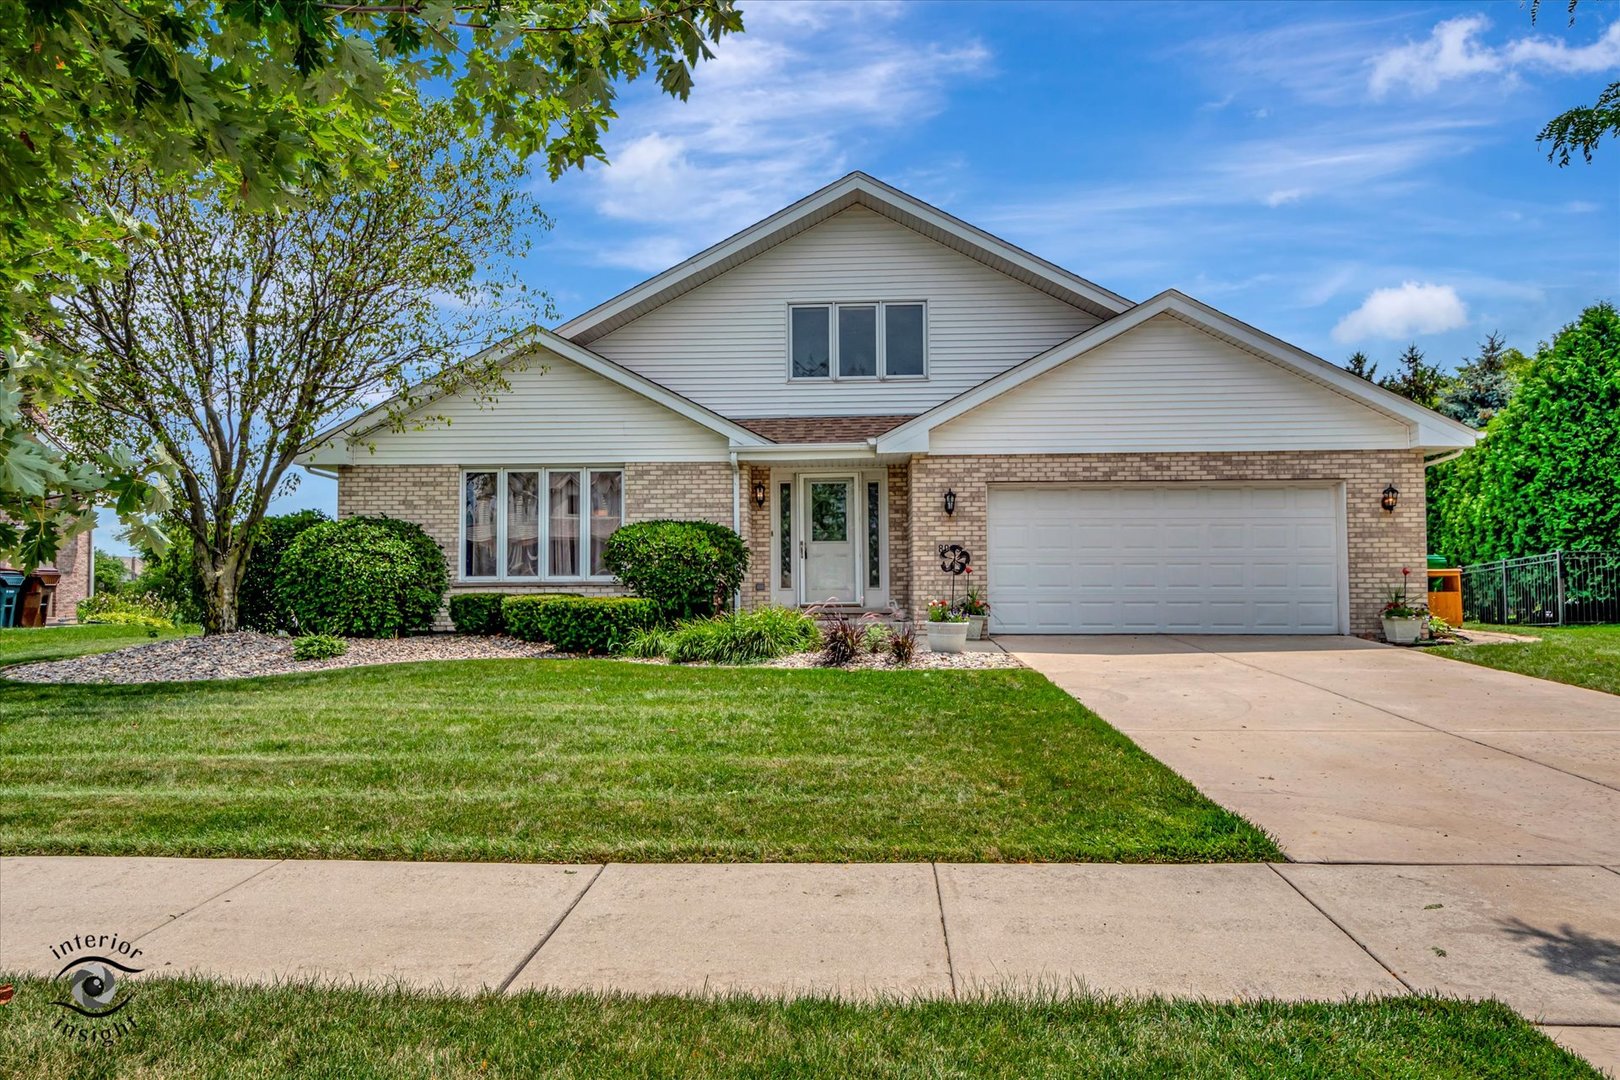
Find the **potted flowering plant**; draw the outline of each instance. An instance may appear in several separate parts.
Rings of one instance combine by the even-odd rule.
[[[1399,588],[1391,591],[1389,600],[1380,612],[1385,639],[1392,644],[1408,645],[1417,643],[1421,635],[1425,613],[1423,605],[1408,601],[1407,580],[1411,573],[1410,569],[1402,567],[1403,580]]]
[[[958,653],[963,652],[968,631],[968,616],[956,610],[953,604],[943,599],[931,600],[928,606],[928,620],[926,624],[927,641],[931,652]]]
[[[990,607],[982,592],[975,587],[970,587],[962,598],[957,601],[956,607],[959,612],[967,616],[969,625],[968,640],[982,640],[984,634]]]

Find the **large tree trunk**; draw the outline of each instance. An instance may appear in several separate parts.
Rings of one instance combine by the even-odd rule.
[[[214,552],[199,544],[196,545],[197,569],[203,588],[205,606],[204,615],[204,631],[206,635],[232,633],[237,630],[238,592],[246,564],[245,553],[238,544],[223,552]]]

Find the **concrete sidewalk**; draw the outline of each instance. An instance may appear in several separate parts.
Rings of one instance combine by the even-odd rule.
[[[1420,991],[1500,998],[1590,1056],[1620,1066],[1620,871],[1594,866],[1117,865],[811,864],[549,865],[14,857],[0,859],[0,969],[54,974],[61,966],[50,947],[79,933],[116,933],[140,946],[147,969],[259,981],[279,977],[398,982],[457,991],[551,988],[640,992],[955,996],[1027,988],[1230,998],[1323,999]]]

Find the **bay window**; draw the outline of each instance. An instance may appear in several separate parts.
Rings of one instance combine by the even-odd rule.
[[[588,468],[470,469],[463,474],[462,579],[513,580],[574,580],[609,577],[602,560],[606,540],[623,522],[623,470]]]

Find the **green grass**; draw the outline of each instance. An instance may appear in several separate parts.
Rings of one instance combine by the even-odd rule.
[[[68,658],[74,656],[105,652],[196,632],[196,628],[184,628],[177,630],[158,630],[154,637],[146,627],[117,625],[74,625],[57,627],[0,629],[0,666]]]
[[[1275,843],[1244,820],[1222,809],[1039,675],[1025,670],[907,672],[682,668],[603,661],[493,660],[409,664],[225,682],[123,686],[4,685],[0,690],[0,849],[9,853],[320,857],[511,861],[859,861],[958,860],[1236,861],[1281,858]]]
[[[1448,658],[1620,695],[1620,626],[1600,626],[1553,628],[1509,626],[1477,626],[1469,629],[1492,630],[1537,637],[1539,642],[1484,645],[1437,646],[1432,651]]]
[[[0,1057],[7,1076],[19,1078],[158,1076],[169,1078],[324,1077],[340,1078],[513,1077],[609,1078],[622,1077],[1205,1077],[1598,1078],[1594,1069],[1547,1039],[1502,1004],[1415,998],[1337,1003],[1212,1003],[1109,999],[940,1001],[850,1004],[824,1000],[637,998],[527,993],[513,996],[443,997],[400,991],[287,985],[253,988],[192,979],[147,980],[125,1011],[135,1026],[111,1045],[83,1045],[49,1025],[66,1011],[47,1004],[60,990],[38,979],[19,979],[16,999],[0,1011]]]

